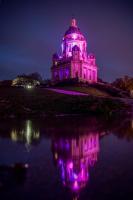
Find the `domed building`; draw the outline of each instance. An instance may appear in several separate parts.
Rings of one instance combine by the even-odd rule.
[[[53,63],[51,68],[52,78],[53,81],[61,81],[67,79],[78,78],[79,81],[88,82],[92,83],[97,82],[97,71],[96,60],[94,55],[90,53],[89,55],[87,52],[87,43],[85,38],[78,27],[75,19],[71,19],[71,24],[69,28],[65,33],[64,37],[63,38],[61,48],[62,46],[62,52],[60,57],[58,54],[54,54],[53,57]]]

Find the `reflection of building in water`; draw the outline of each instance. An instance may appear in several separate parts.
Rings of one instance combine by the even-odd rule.
[[[99,135],[97,134],[91,134],[87,135],[81,136],[79,138],[69,139],[57,139],[53,141],[52,145],[52,149],[54,157],[54,160],[59,167],[60,168],[61,176],[63,184],[70,188],[73,191],[78,191],[85,186],[89,178],[89,167],[93,166],[97,160],[97,155],[99,151]]]
[[[14,142],[20,141],[21,143],[21,141],[25,143],[26,144],[26,148],[27,147],[34,141],[39,139],[40,135],[39,131],[37,129],[37,131],[33,129],[32,122],[29,120],[28,120],[25,122],[25,126],[22,128],[17,129],[13,129],[11,132],[11,137],[12,141],[16,141]]]

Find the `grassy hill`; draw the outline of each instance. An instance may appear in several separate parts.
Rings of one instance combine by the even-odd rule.
[[[77,84],[78,83],[69,85],[68,83],[64,83],[63,85],[62,83],[60,84],[55,85],[55,88],[65,89],[68,90],[76,91],[80,92],[85,93],[91,96],[91,95],[97,97],[120,97],[124,98],[127,97],[128,99],[129,95],[128,92],[126,92],[122,90],[112,86],[111,84],[98,84],[100,83],[92,84],[79,84],[81,83]]]
[[[76,87],[77,88],[70,88],[80,91],[82,90],[82,92],[86,90],[89,94],[91,90],[91,94],[90,96],[74,96],[62,94],[58,94],[58,93],[51,91],[46,90],[48,89],[42,88],[27,89],[21,88],[14,88],[10,87],[12,88],[0,88],[0,116],[1,118],[12,117],[40,117],[49,115],[72,114],[88,114],[107,115],[111,115],[114,113],[121,113],[125,112],[130,109],[130,107],[118,99],[117,100],[115,99],[109,98],[108,94],[104,93],[105,92],[101,93],[100,92],[94,89],[88,89]],[[95,95],[91,95],[94,93],[95,93]],[[94,92],[97,91],[97,93]]]
[[[91,96],[98,97],[112,97],[108,92],[104,91],[101,90],[96,88],[90,87],[85,87],[71,86],[65,87],[67,86],[63,87],[57,87],[57,88],[66,90],[75,91],[87,94]]]

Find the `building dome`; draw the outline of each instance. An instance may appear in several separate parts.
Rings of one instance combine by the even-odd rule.
[[[65,32],[65,36],[69,34],[77,33],[78,34],[82,34],[79,28],[77,27],[70,26],[68,30]]]
[[[64,37],[64,38],[68,37],[68,38],[72,36],[73,39],[77,39],[75,38],[74,37],[78,36],[78,40],[80,36],[80,39],[84,39],[84,37],[80,30],[78,26],[77,27],[76,19],[72,19],[71,22],[71,24],[68,30],[65,32]]]

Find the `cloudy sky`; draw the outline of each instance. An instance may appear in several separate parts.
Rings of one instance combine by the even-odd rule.
[[[16,75],[24,73],[38,72],[45,78],[50,78],[51,55],[56,52],[60,53],[61,47],[61,41],[64,34],[68,28],[72,17],[74,15],[82,32],[85,36],[88,43],[88,52],[93,52],[96,56],[99,69],[99,77],[107,81],[112,81],[116,78],[125,75],[133,76],[133,5],[132,1],[126,0],[50,0],[0,0],[0,79],[13,79]]]

